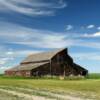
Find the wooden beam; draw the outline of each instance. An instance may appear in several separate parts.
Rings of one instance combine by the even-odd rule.
[[[51,58],[50,61],[50,75],[52,75],[51,68]]]
[[[65,64],[64,66],[64,74],[63,72],[64,78],[66,73],[65,70]]]

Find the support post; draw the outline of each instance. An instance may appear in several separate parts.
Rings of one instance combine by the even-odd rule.
[[[50,61],[50,75],[52,75],[51,72],[51,58]]]
[[[65,69],[65,64],[64,67],[64,73],[63,74],[65,78],[65,72],[66,74]]]

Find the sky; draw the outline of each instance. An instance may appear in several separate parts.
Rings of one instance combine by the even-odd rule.
[[[8,69],[17,65],[28,55],[35,53],[53,50],[53,49],[64,48],[68,48],[69,54],[74,60],[77,64],[79,64],[85,68],[91,73],[100,73],[100,0],[0,0],[0,73],[2,73],[7,69]]]

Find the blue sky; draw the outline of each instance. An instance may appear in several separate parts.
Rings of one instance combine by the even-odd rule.
[[[100,0],[0,0],[0,72],[1,74],[4,70],[14,66],[20,63],[20,61],[24,59],[28,54],[46,51],[59,48],[63,48],[67,47],[69,50],[69,54],[73,57],[75,62],[81,65],[89,70],[89,72],[100,73],[100,20]]]

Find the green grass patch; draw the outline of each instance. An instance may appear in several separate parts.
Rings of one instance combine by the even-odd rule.
[[[62,78],[59,76],[52,76],[48,75],[40,77],[36,76],[38,77],[34,76],[36,77],[32,76],[33,77],[28,77],[14,76],[6,76],[2,74],[0,76],[0,80],[1,78],[4,79],[16,79],[14,80],[19,79],[26,79],[24,80],[29,79],[39,79],[43,80],[41,79],[45,80],[46,78],[46,80],[50,79],[55,80],[59,80]],[[100,79],[100,73],[91,73],[86,76],[85,77],[81,76],[67,76],[61,79],[64,80],[80,80],[93,79]]]
[[[18,76],[10,76],[0,75],[0,80],[1,78],[4,79],[16,79],[14,80],[19,79],[41,79],[46,80],[44,79],[48,80],[46,79],[59,80],[81,80],[86,79],[86,77],[80,76],[65,76],[67,77],[59,76],[52,76],[48,75],[42,76],[41,77],[37,76],[33,77],[35,76],[30,77],[26,77]]]
[[[92,73],[88,75],[85,77],[88,79],[100,79],[100,73]]]
[[[66,80],[68,79],[63,80],[57,79],[48,79],[44,78],[46,79],[40,78],[36,79],[32,78],[27,78],[19,77],[21,78],[17,77],[16,78],[14,77],[10,77],[0,76],[0,86],[11,87],[16,87],[23,88],[34,89],[32,90],[37,89],[43,90],[45,89],[49,91],[55,91],[53,92],[64,91],[68,92],[71,91],[77,91],[73,93],[81,92],[81,94],[85,94],[84,93],[88,96],[86,97],[91,96],[92,96],[91,93],[94,95],[96,95],[96,98],[98,98],[93,100],[100,100],[100,79],[76,79],[72,80],[74,79],[69,80],[71,79]],[[40,95],[42,94],[37,94]]]

